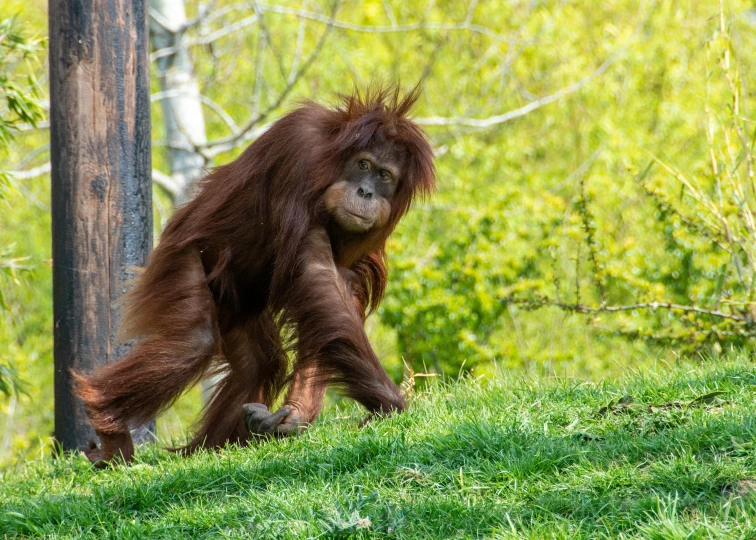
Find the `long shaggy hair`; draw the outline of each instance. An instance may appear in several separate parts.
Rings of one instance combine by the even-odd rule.
[[[203,377],[213,365],[225,376],[203,414],[203,424],[189,449],[247,439],[239,414],[242,403],[256,400],[271,405],[287,382],[289,348],[300,355],[319,341],[318,331],[327,339],[326,323],[308,329],[308,345],[297,332],[297,321],[308,310],[301,304],[317,293],[293,285],[302,268],[303,241],[314,226],[331,226],[321,200],[328,187],[338,180],[349,157],[362,150],[389,143],[404,148],[405,162],[402,177],[391,202],[390,218],[384,227],[362,234],[343,234],[331,238],[336,265],[345,271],[362,316],[380,303],[387,283],[385,242],[416,196],[428,195],[434,188],[435,176],[431,147],[423,131],[407,117],[420,92],[417,88],[403,97],[395,87],[343,95],[333,109],[308,101],[277,121],[235,160],[208,173],[196,197],[174,213],[139,280],[126,300],[122,335],[136,343],[124,360],[103,367],[90,376],[77,375],[78,391],[98,432],[114,434],[149,420],[172,403],[183,390]],[[331,350],[329,354],[337,357],[324,372],[329,381],[350,385],[349,362],[356,362],[359,355],[374,355],[365,338],[353,338],[354,354]],[[366,399],[358,388],[347,393],[364,403]]]

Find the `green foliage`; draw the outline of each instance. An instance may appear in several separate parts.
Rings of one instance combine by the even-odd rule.
[[[42,48],[43,40],[31,36],[19,21],[17,15],[0,21],[0,90],[4,104],[4,112],[0,116],[0,148],[6,148],[12,140],[14,130],[21,124],[35,125],[43,116],[42,108],[39,102],[39,90],[36,76],[37,68],[37,58]]]
[[[0,19],[0,156],[4,153],[14,139],[15,132],[23,125],[34,127],[43,116],[43,110],[39,97],[39,84],[35,75],[39,72],[38,58],[44,43],[42,39],[32,36],[27,27],[19,21],[18,15]],[[0,171],[0,198],[11,183],[7,173]]]
[[[753,97],[740,89],[753,86],[752,60],[746,53],[754,46],[746,3],[733,3],[724,8],[714,0],[684,10],[671,1],[641,3],[621,2],[475,4],[471,22],[495,32],[417,30],[373,33],[369,28],[390,28],[393,18],[405,24],[466,20],[466,6],[434,3],[425,12],[413,3],[338,4],[336,18],[367,29],[364,33],[333,29],[317,61],[310,66],[302,85],[288,86],[302,26],[295,25],[297,4],[284,4],[290,13],[263,12],[264,28],[245,34],[243,42],[254,62],[239,62],[235,37],[193,50],[203,92],[236,117],[246,117],[245,103],[228,92],[229,87],[263,79],[265,85],[248,86],[258,110],[266,111],[284,91],[292,102],[298,96],[330,99],[332,93],[380,77],[412,82],[425,75],[425,93],[416,115],[485,118],[532,104],[534,99],[579,86],[578,90],[511,123],[485,128],[429,127],[438,150],[439,194],[432,202],[423,204],[401,224],[390,249],[392,280],[378,317],[395,335],[395,347],[387,356],[392,372],[399,373],[404,365],[456,374],[462,369],[489,370],[493,360],[514,366],[547,365],[549,369],[605,369],[608,358],[655,354],[663,347],[720,351],[731,345],[748,346],[755,328],[748,285],[733,283],[735,259],[712,241],[714,230],[688,234],[706,208],[695,208],[696,194],[682,190],[670,167],[689,176],[710,195],[713,184],[705,168],[710,152],[727,153],[728,174],[737,177],[740,206],[733,205],[747,223],[754,205],[746,179],[750,165],[748,115]],[[307,21],[302,50],[312,51],[327,28]],[[208,110],[208,133],[211,140],[229,134],[224,120]],[[242,14],[216,20],[198,32],[203,36],[245,18]],[[325,17],[332,4],[323,2],[308,9]],[[712,119],[725,131],[712,138],[708,125]],[[738,239],[743,247],[753,235],[743,228]],[[238,154],[240,148],[216,158],[222,163]],[[216,84],[219,71],[228,76],[226,84]],[[735,95],[741,112],[728,110]],[[729,53],[728,67],[718,60]]]
[[[754,136],[754,55],[756,42],[750,2],[707,0],[683,4],[673,1],[477,2],[468,22],[469,2],[384,1],[338,2],[336,17],[343,25],[332,28],[306,75],[289,85],[292,68],[302,65],[324,35],[332,1],[283,0],[259,5],[280,8],[256,13],[232,8],[233,0],[211,3],[217,16],[186,31],[202,92],[214,106],[205,108],[209,141],[231,134],[219,106],[240,125],[254,112],[263,113],[260,126],[275,119],[304,97],[329,102],[335,94],[377,80],[426,81],[416,116],[485,119],[522,108],[567,89],[562,97],[513,120],[483,128],[453,124],[427,127],[437,150],[439,192],[432,200],[419,202],[391,239],[390,281],[384,305],[367,323],[374,346],[397,381],[408,367],[417,372],[495,374],[496,366],[550,373],[614,375],[652,356],[672,360],[681,349],[709,351],[715,355],[732,347],[753,348],[754,258],[752,159]],[[2,289],[7,310],[0,310],[0,357],[28,383],[29,395],[0,401],[0,460],[33,452],[52,430],[51,286],[48,176],[25,180],[15,179],[0,216],[0,247],[17,246],[5,256],[35,270],[6,272]],[[23,130],[0,160],[0,169],[29,168],[47,161],[47,133]],[[0,20],[23,8],[23,35],[45,34],[44,0],[8,0],[0,5]],[[153,102],[154,167],[167,171],[160,102]],[[195,393],[168,414],[172,430],[186,430],[199,403]],[[167,197],[157,194],[156,225],[170,214]],[[216,155],[209,166],[227,162],[242,150],[237,148]],[[353,510],[342,509],[332,523],[351,524]],[[200,2],[189,1],[189,18],[197,15]],[[303,8],[314,17],[301,20],[295,14]],[[704,311],[667,309],[668,303]],[[224,36],[210,43],[202,40],[219,32]],[[638,304],[657,307],[610,310]],[[275,106],[284,91],[283,107]]]
[[[463,367],[484,372],[493,360],[554,365],[553,341],[577,332],[593,336],[593,357],[608,355],[624,340],[643,345],[648,351],[670,346],[676,349],[720,351],[729,346],[750,347],[756,334],[756,305],[754,301],[756,198],[753,167],[754,121],[744,112],[756,104],[743,90],[753,84],[750,31],[738,29],[744,19],[711,5],[712,19],[693,22],[694,14],[677,11],[672,4],[661,3],[636,29],[647,37],[629,47],[607,78],[552,109],[535,111],[507,131],[448,140],[438,164],[442,189],[436,203],[413,216],[394,243],[393,282],[380,314],[383,321],[397,330],[398,354],[415,367],[456,373]],[[576,340],[567,338],[567,356],[577,357]],[[583,329],[578,327],[574,313],[586,313]],[[563,309],[562,317],[544,308]],[[672,42],[664,37],[670,33],[680,37]],[[551,321],[562,318],[561,329]]]
[[[11,257],[14,251],[16,246],[12,244],[8,247],[0,250],[0,281],[4,279],[18,286],[22,285],[19,278],[19,273],[23,271],[32,268],[27,265],[28,257]],[[0,290],[0,308],[10,311],[10,306],[6,302],[1,288]]]
[[[153,447],[139,449],[135,466],[95,471],[82,455],[53,459],[45,457],[0,473],[0,531],[12,537],[87,538],[479,538],[751,538],[756,532],[756,462],[754,458],[756,370],[747,353],[727,359],[685,362],[672,369],[661,366],[640,370],[613,383],[596,383],[568,378],[540,378],[501,373],[487,380],[468,378],[453,383],[438,381],[427,391],[412,395],[408,412],[357,428],[364,412],[354,406],[328,414],[300,437],[259,442],[248,448],[229,447],[218,453],[203,452],[186,459]]]
[[[438,239],[425,251],[417,253],[415,244],[394,242],[391,292],[378,312],[385,323],[397,329],[399,348],[404,358],[418,368],[426,364],[441,372],[457,373],[464,362],[468,369],[500,358],[501,350],[492,339],[508,309],[505,299],[514,294],[528,290],[542,279],[543,271],[549,271],[549,260],[542,261],[537,247],[557,224],[548,212],[539,215],[529,223],[522,217],[514,189],[502,194],[494,201],[479,208],[451,208],[446,210],[441,227],[445,228],[455,222],[465,225],[430,234]]]
[[[13,140],[15,131],[24,124],[34,127],[44,114],[39,98],[39,87],[35,76],[38,70],[37,59],[42,47],[43,40],[33,37],[15,15],[4,19],[0,19],[0,157],[5,153]],[[11,286],[21,286],[19,273],[29,268],[26,257],[12,257],[15,245],[0,244],[0,311],[9,312],[11,309],[5,298],[4,290]],[[0,394],[17,394],[20,382],[17,378],[17,373],[12,364],[0,356]],[[11,177],[0,169],[0,199],[6,198],[12,186]]]

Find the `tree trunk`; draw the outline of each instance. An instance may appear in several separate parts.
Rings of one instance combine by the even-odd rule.
[[[188,51],[181,38],[186,20],[185,0],[150,0],[150,4],[157,16],[150,19],[153,50],[157,50],[168,47],[173,47],[177,50],[174,54],[157,59],[158,77],[163,97],[161,101],[167,142],[176,147],[194,147],[206,143],[206,131],[199,89],[192,61]],[[178,206],[188,201],[194,194],[197,181],[202,175],[205,164],[203,157],[199,153],[181,148],[169,148],[168,152],[172,181],[176,188],[174,194],[174,203]]]
[[[97,438],[86,417],[83,405],[72,393],[70,369],[87,372],[104,363],[115,361],[126,351],[116,338],[119,318],[118,303],[135,266],[143,266],[152,245],[151,150],[148,39],[145,0],[49,0],[49,38],[53,260],[55,403],[55,437],[65,451],[75,449]],[[136,426],[136,439],[144,439],[150,431]]]

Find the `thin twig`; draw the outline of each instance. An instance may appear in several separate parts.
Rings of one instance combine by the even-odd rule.
[[[207,143],[204,147],[206,155],[211,158],[223,152],[233,149],[237,143],[244,139],[249,132],[282,104],[285,99],[299,80],[307,71],[321,52],[328,36],[333,27],[329,25],[325,32],[321,35],[316,44],[315,48],[305,61],[294,79],[287,83],[272,104],[268,106],[265,110],[251,117],[244,125],[229,136]],[[340,1],[334,2],[330,20],[334,20],[333,17],[338,8]]]
[[[19,170],[24,168],[28,164],[41,154],[48,152],[50,148],[50,144],[48,143],[38,147],[25,156],[22,160],[18,162],[14,168],[15,170]]]
[[[51,169],[50,161],[39,166],[29,169],[23,170],[5,171],[9,174],[20,180],[26,180],[35,178],[50,173]]]
[[[600,265],[598,259],[595,222],[595,218],[592,214],[588,205],[588,199],[585,186],[585,177],[581,174],[579,177],[579,191],[578,210],[581,216],[582,226],[585,236],[586,247],[588,248],[588,257],[591,263],[594,276],[594,280],[599,290],[602,304],[606,302],[606,289],[600,269]]]
[[[305,25],[305,18],[300,18],[298,30],[297,34],[297,38],[294,56],[289,76],[287,80],[287,84],[293,81],[296,75],[299,64],[300,63],[303,50],[303,46]],[[302,10],[307,6],[307,0],[302,0]]]
[[[169,19],[165,17],[158,11],[151,6],[149,9],[149,14],[152,20],[154,21],[168,33],[174,35],[179,33],[181,29],[181,25],[174,25]]]
[[[275,60],[282,79],[289,81],[285,73],[284,61],[279,51],[275,46],[273,39],[273,35],[270,31],[266,23],[263,11],[258,4],[255,8],[259,18],[259,26],[260,32],[267,36],[265,41]]]
[[[158,185],[166,191],[172,199],[175,199],[181,191],[181,187],[170,175],[163,173],[156,169],[152,169],[152,181]]]
[[[182,26],[181,31],[184,32],[189,29],[199,25],[207,21],[209,16],[214,10],[215,5],[217,2],[217,0],[211,0],[206,4],[200,6],[198,15],[191,19],[188,19]]]
[[[50,120],[42,121],[36,123],[36,125],[25,124],[21,124],[14,126],[15,130],[20,132],[33,131],[44,129],[48,129],[50,126]]]
[[[241,29],[248,27],[258,22],[259,18],[257,14],[247,17],[216,31],[209,34],[194,38],[185,38],[181,37],[182,43],[174,46],[161,48],[153,52],[150,56],[150,61],[153,62],[159,59],[177,54],[182,48],[186,48],[210,44]]]
[[[582,313],[618,312],[645,309],[654,310],[658,309],[675,310],[694,313],[741,322],[753,322],[752,317],[731,313],[727,313],[720,310],[708,309],[696,306],[686,305],[669,302],[649,302],[624,305],[609,305],[593,306],[577,303],[573,304],[549,300],[546,296],[537,300],[506,298],[501,300],[508,304],[515,304],[528,309],[537,309],[547,306],[557,307],[567,311]]]
[[[199,99],[204,104],[216,113],[232,131],[238,130],[238,127],[229,113],[216,102],[210,98],[202,94],[194,94],[178,90],[166,90],[153,94],[151,97],[151,102],[155,102],[170,98],[181,97],[191,97]]]
[[[612,55],[594,71],[580,80],[549,95],[533,101],[524,106],[502,114],[484,118],[450,117],[429,117],[414,119],[417,124],[428,126],[464,126],[478,128],[488,128],[500,124],[505,123],[526,115],[544,106],[552,103],[567,95],[577,92],[591,81],[605,72],[627,49],[627,44]]]
[[[454,31],[468,31],[484,35],[498,41],[508,43],[509,38],[487,27],[469,22],[437,23],[423,21],[423,22],[387,26],[363,25],[332,19],[315,12],[278,6],[259,4],[264,11],[304,18],[325,24],[340,29],[364,33],[395,33],[411,31],[431,30]],[[257,2],[244,2],[235,5],[226,7],[224,13],[236,10],[244,10],[253,9]]]

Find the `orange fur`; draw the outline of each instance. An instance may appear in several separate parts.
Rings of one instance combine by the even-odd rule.
[[[309,102],[277,121],[237,159],[208,173],[197,196],[173,215],[137,284],[126,300],[123,335],[136,343],[124,360],[104,366],[90,375],[74,374],[78,392],[102,441],[105,461],[120,453],[130,459],[128,429],[149,420],[169,406],[184,390],[214,369],[224,376],[205,410],[196,438],[183,450],[220,446],[230,441],[243,443],[249,437],[241,418],[241,405],[250,401],[271,405],[289,380],[295,380],[288,401],[307,401],[308,417],[318,416],[326,384],[342,384],[346,393],[373,412],[401,410],[405,401],[378,361],[363,330],[364,314],[379,304],[386,286],[385,242],[416,195],[431,192],[435,180],[431,149],[421,129],[406,117],[417,97],[416,90],[403,98],[393,89],[343,97],[340,105],[331,109]],[[402,149],[404,164],[401,180],[377,227],[364,234],[343,234],[333,224],[323,196],[338,179],[344,161],[357,152],[388,145]],[[287,379],[289,357],[296,356],[293,374]]]

